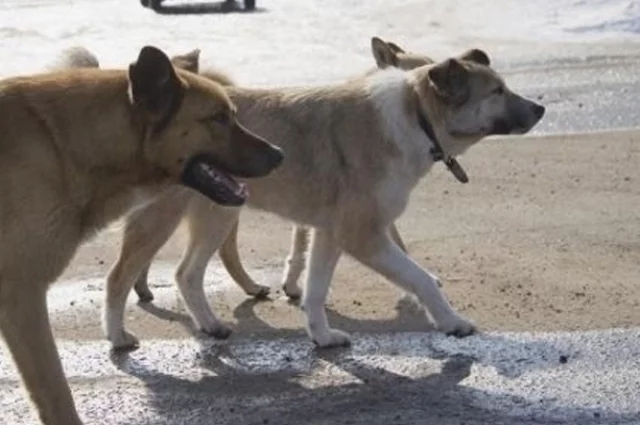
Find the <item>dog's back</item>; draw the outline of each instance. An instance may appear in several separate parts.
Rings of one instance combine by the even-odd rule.
[[[81,46],[73,46],[62,51],[59,56],[47,69],[54,71],[81,68],[99,68],[100,66],[97,56],[86,48]],[[172,63],[177,67],[183,69],[196,73],[199,73],[199,61],[200,49],[196,49],[185,54],[176,55],[171,58]],[[200,73],[205,77],[224,86],[231,86],[235,85],[234,81],[225,73],[217,69],[208,69]]]
[[[61,70],[77,68],[99,68],[99,62],[96,56],[86,48],[81,46],[74,46],[64,50],[56,60],[54,63],[49,66],[49,70]]]

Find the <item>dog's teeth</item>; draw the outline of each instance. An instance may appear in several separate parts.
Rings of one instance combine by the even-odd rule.
[[[213,181],[219,182],[221,181],[221,177],[219,173],[217,173],[215,169],[209,165],[207,164],[202,164],[201,167],[204,172],[211,178],[215,180]]]

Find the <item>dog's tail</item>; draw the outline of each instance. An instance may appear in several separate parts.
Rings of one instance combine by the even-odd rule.
[[[63,70],[77,68],[99,68],[99,62],[96,56],[86,48],[81,46],[73,46],[62,51],[59,57],[55,61],[54,63],[49,66],[49,69],[54,70]]]

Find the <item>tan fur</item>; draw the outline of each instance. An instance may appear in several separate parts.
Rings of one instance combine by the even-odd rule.
[[[411,52],[407,52],[396,44],[392,42],[386,42],[376,36],[371,39],[371,49],[378,69],[384,69],[389,67],[393,67],[405,70],[410,70],[424,65],[436,63],[433,59],[428,56]]]
[[[297,284],[304,270],[309,245],[310,231],[302,226],[294,226],[292,234],[292,240],[290,252],[285,263],[282,284],[283,291],[290,299],[298,299],[302,292]],[[384,41],[375,36],[371,40],[371,50],[377,66],[366,74],[372,74],[378,70],[392,67],[405,70],[409,70],[422,66],[435,63],[433,59],[425,55],[406,51],[393,42]],[[241,262],[237,246],[237,232],[238,228],[237,223],[232,229],[220,249],[219,254],[225,268],[242,289],[249,295],[259,298],[266,297],[270,291],[270,287],[257,284],[245,270]],[[148,267],[143,270],[134,286],[135,291],[141,300],[147,302],[153,300],[153,295],[148,284]],[[399,233],[395,224],[391,224],[389,228],[390,235],[394,241],[403,251],[407,252],[406,246]],[[463,53],[459,57],[473,57],[477,60],[488,61],[484,52],[477,49],[472,49]],[[219,71],[207,71],[207,77],[223,83],[231,81],[225,75],[221,77]],[[198,69],[193,63],[188,65],[193,69]],[[197,56],[190,59],[197,61]]]
[[[309,240],[310,229],[306,229],[302,226],[293,226],[291,250],[286,260],[282,283],[283,290],[290,299],[298,299],[301,295],[301,291],[298,285],[298,281],[304,270]],[[224,266],[236,283],[243,289],[246,294],[259,298],[266,297],[270,291],[270,287],[257,284],[250,276],[243,267],[237,247],[237,238],[238,224],[231,229],[229,235],[220,248],[219,254]],[[407,52],[394,43],[384,41],[377,37],[373,37],[371,41],[371,48],[377,67],[366,73],[371,74],[380,69],[391,67],[407,70],[435,62],[430,57],[412,52]],[[135,291],[142,302],[148,302],[154,299],[148,283],[148,266],[140,274],[134,286]],[[194,72],[198,71],[199,49],[186,54],[172,57],[172,63]],[[233,84],[231,79],[217,70],[206,70],[204,75],[222,84],[229,85]],[[394,223],[389,228],[391,236],[401,249],[406,252],[406,247]]]
[[[450,155],[458,155],[487,135],[498,133],[522,133],[527,131],[543,116],[544,108],[509,91],[501,79],[485,62],[486,54],[480,51],[472,51],[467,55],[408,71],[386,70],[347,83],[315,88],[261,90],[230,87],[228,92],[238,107],[239,116],[253,129],[268,136],[276,136],[288,160],[270,177],[249,182],[251,193],[249,205],[276,214],[313,229],[303,304],[310,336],[321,347],[348,343],[347,334],[329,327],[323,305],[337,260],[343,250],[416,296],[427,309],[437,329],[462,336],[473,332],[475,326],[454,311],[438,288],[437,277],[416,265],[391,239],[389,228],[404,210],[411,191],[434,163],[430,153],[432,143],[418,125],[417,112],[427,115],[445,151]],[[167,212],[163,204],[175,205],[183,202],[156,202],[139,211],[138,219],[146,224],[127,226],[121,256],[109,277],[105,324],[108,337],[115,347],[125,347],[138,342],[123,330],[122,317],[126,296],[140,273],[166,239],[168,223],[176,223],[184,212],[191,228],[189,245],[176,274],[179,289],[196,324],[204,331],[218,337],[226,337],[231,331],[219,321],[206,302],[201,281],[209,258],[236,226],[237,211],[212,206],[194,195],[183,211]],[[144,252],[133,258],[132,252]]]
[[[55,62],[49,66],[49,70],[56,71],[77,68],[99,68],[99,62],[96,56],[86,48],[81,46],[73,46],[64,50],[58,57]]]
[[[266,297],[270,292],[270,287],[257,284],[245,270],[238,251],[237,240],[238,226],[236,222],[220,248],[219,255],[225,268],[234,280],[243,290],[246,294],[259,298]],[[298,299],[301,295],[301,291],[298,285],[298,281],[304,270],[309,240],[310,230],[300,226],[293,226],[291,249],[286,261],[283,275],[282,286],[285,293],[290,299]],[[412,52],[407,52],[394,43],[384,41],[377,37],[373,37],[371,41],[371,51],[378,67],[366,72],[370,74],[377,70],[392,67],[407,70],[435,62],[430,57]],[[76,47],[62,52],[62,58],[57,62],[69,68],[84,67],[98,67],[98,59],[89,51],[81,47]],[[176,66],[196,73],[200,71],[199,61],[201,50],[195,49],[187,53],[173,56],[170,61]],[[135,291],[141,301],[146,302],[152,301],[154,297],[148,283],[148,266],[139,275],[134,287]],[[230,77],[218,70],[209,69],[204,71],[203,75],[223,85],[233,85],[234,81]],[[406,247],[395,225],[391,224],[389,231],[393,239],[402,250],[406,252]],[[115,270],[119,270],[120,266],[116,264]]]
[[[194,74],[175,70],[163,52],[146,46],[128,72],[84,69],[0,80],[0,170],[0,329],[43,425],[81,425],[57,352],[48,319],[46,301],[47,288],[65,269],[79,245],[115,219],[141,203],[152,201],[154,197],[181,181],[184,171],[201,165],[196,155],[206,154],[242,174],[264,175],[279,163],[279,151],[253,135],[236,129],[235,107],[221,86]],[[207,120],[225,113],[230,119],[225,125],[210,124]]]

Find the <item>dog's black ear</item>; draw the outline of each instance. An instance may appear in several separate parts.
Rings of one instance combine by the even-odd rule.
[[[486,52],[482,50],[474,48],[466,51],[459,56],[458,55],[458,59],[468,61],[474,62],[486,66],[490,66],[490,59]]]
[[[185,54],[173,56],[171,59],[171,61],[175,67],[183,69],[195,73],[199,73],[199,65],[200,49],[195,49]]]
[[[151,46],[145,46],[141,50],[136,61],[129,66],[129,90],[132,103],[149,114],[154,121],[158,122],[167,120],[181,100],[184,88],[171,62],[165,53],[159,49]]]
[[[429,82],[438,94],[447,102],[451,104],[462,104],[468,99],[469,93],[469,76],[468,71],[456,58],[450,58],[433,66],[428,72]]]
[[[383,69],[389,67],[394,67],[397,65],[397,61],[396,52],[385,42],[381,39],[377,37],[372,37],[371,42],[371,46],[372,52],[378,68]]]

